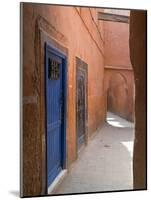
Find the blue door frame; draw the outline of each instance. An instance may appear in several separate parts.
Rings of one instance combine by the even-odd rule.
[[[54,47],[50,44],[49,43],[45,43],[45,100],[46,122],[46,165],[47,189],[59,173],[61,170],[66,168],[66,93],[67,93],[66,89],[67,75],[66,77],[67,71],[67,57],[59,50]],[[55,76],[59,75],[58,76],[58,79],[53,77],[54,75],[54,70],[50,77],[50,69],[51,63],[50,65],[49,61],[53,62],[53,66],[55,61],[56,63],[56,67],[58,64],[59,73],[57,70]],[[59,115],[59,112],[61,112],[61,115]],[[56,136],[53,136],[55,132]],[[60,102],[60,98],[61,96],[61,100]],[[55,103],[58,102],[60,103]]]

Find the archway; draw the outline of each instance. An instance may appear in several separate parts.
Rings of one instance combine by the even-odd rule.
[[[109,85],[107,93],[107,110],[116,114],[126,119],[128,118],[130,112],[128,108],[129,104],[128,103],[128,90],[127,81],[124,75],[118,72],[113,74],[112,74],[109,81]]]

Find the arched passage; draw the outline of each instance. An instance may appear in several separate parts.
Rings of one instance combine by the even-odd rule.
[[[108,93],[107,98],[107,106],[108,110],[114,113],[120,115],[118,116],[125,117],[126,119],[128,112],[127,114],[127,109],[128,91],[127,82],[125,78],[122,74],[118,73],[115,73],[117,74],[111,76],[109,83]]]
[[[130,79],[131,74],[123,74],[122,72],[114,71],[116,72],[111,72],[111,74],[108,79],[107,94],[107,111],[113,112],[114,113],[128,120],[129,121],[134,121],[134,88],[133,79],[130,80],[129,77]]]

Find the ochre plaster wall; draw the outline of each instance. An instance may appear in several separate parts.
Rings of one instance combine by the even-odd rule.
[[[45,128],[44,111],[44,107],[41,106],[44,99],[44,81],[42,77],[44,74],[44,65],[40,68],[37,62],[37,58],[44,59],[40,52],[36,42],[37,35],[41,33],[45,35],[52,40],[67,49],[68,61],[67,66],[68,70],[67,77],[68,81],[67,88],[67,166],[77,158],[76,145],[75,97],[76,69],[75,57],[78,57],[88,64],[88,133],[90,137],[96,129],[103,124],[105,117],[105,106],[103,93],[104,59],[103,22],[94,23],[95,12],[87,8],[82,8],[46,5],[39,4],[28,4],[24,3],[22,8],[23,12],[23,157],[23,185],[22,194],[25,196],[45,194],[42,171],[46,168],[43,165],[43,160],[44,150],[42,144],[44,137]],[[38,19],[43,19],[40,23],[45,22],[45,30],[39,29],[41,30],[36,29],[38,21]],[[52,35],[48,34],[52,31]]]
[[[125,23],[115,22],[105,22],[104,24],[105,42],[105,66],[114,66],[119,67],[132,68],[131,66],[129,50],[129,24]]]

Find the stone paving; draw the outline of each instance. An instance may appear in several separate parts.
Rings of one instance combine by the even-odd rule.
[[[133,144],[134,136],[134,124],[127,121],[109,112],[107,116],[107,121],[101,129],[97,131],[94,137],[90,140],[88,144],[81,152],[78,158],[72,165],[67,175],[55,191],[55,194],[75,193],[92,192],[102,191],[125,190],[133,189],[132,182],[133,184],[132,167]]]

